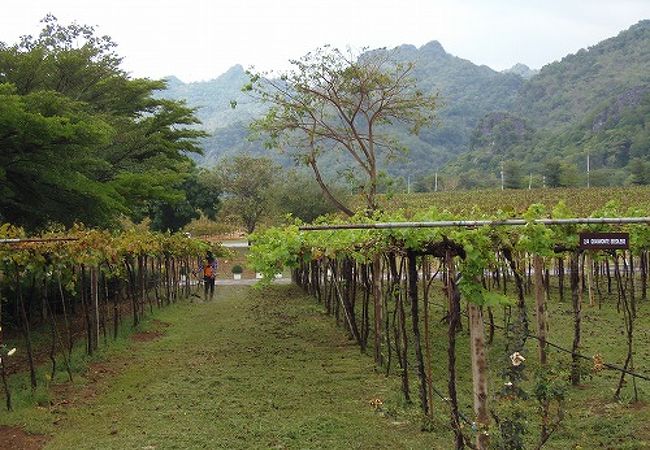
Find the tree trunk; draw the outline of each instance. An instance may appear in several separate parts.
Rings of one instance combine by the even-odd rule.
[[[315,175],[316,180],[324,194],[333,205],[349,217],[353,217],[354,212],[341,203],[338,199],[335,198],[325,183],[322,178],[319,170],[316,164],[315,158],[311,158],[308,163],[312,169]]]
[[[9,388],[6,373],[5,361],[3,357],[0,360],[0,371],[2,379],[6,402],[6,407],[8,411],[13,411],[12,403],[11,392]]]
[[[11,393],[8,384],[6,375],[5,360],[4,358],[0,358],[0,374],[2,379],[4,392],[6,401],[6,407],[8,411],[12,411],[12,406]],[[2,306],[3,300],[0,296],[0,346],[2,346],[3,342],[2,320]]]
[[[383,358],[381,349],[382,339],[383,314],[382,307],[382,302],[380,285],[381,281],[381,264],[380,255],[373,256],[372,265],[372,287],[374,311],[374,359],[377,367],[381,367],[383,364]]]
[[[539,352],[540,365],[545,366],[547,362],[547,346],[546,342],[547,338],[547,315],[545,301],[543,273],[544,267],[544,262],[542,257],[538,255],[533,256],[535,295],[536,307],[537,335],[539,344],[538,348]]]
[[[94,305],[95,319],[95,329],[96,333],[94,345],[97,350],[100,338],[100,319],[99,296],[99,267],[91,267],[91,291],[92,301]]]
[[[559,301],[562,302],[564,301],[564,279],[565,275],[564,264],[564,256],[558,258],[558,273],[559,295]]]
[[[611,271],[610,269],[609,258],[605,258],[605,263],[607,278],[607,289],[608,295],[612,293]]]
[[[476,444],[477,449],[481,450],[485,450],[489,448],[489,436],[488,431],[490,423],[488,409],[488,368],[485,347],[483,318],[481,308],[473,303],[468,303],[468,310],[470,321],[470,339],[471,359],[473,388],[474,410],[478,429],[477,433]]]
[[[572,358],[571,381],[574,386],[579,385],[581,377],[579,362],[579,358],[577,354],[580,346],[581,330],[581,306],[579,274],[579,257],[577,253],[571,253],[571,269],[570,280],[572,295],[572,301],[574,317],[574,336],[572,344]]]
[[[419,390],[422,409],[425,415],[429,415],[429,406],[427,392],[427,377],[425,371],[424,357],[421,346],[421,339],[419,325],[419,303],[418,296],[416,256],[411,250],[407,253],[408,263],[408,291],[411,305],[412,325],[415,349],[418,368],[418,374],[420,383]]]
[[[635,274],[634,257],[631,251],[629,253],[629,268],[628,272],[630,300],[630,304],[633,318],[636,319],[637,315],[636,301],[635,282]]]
[[[644,302],[647,298],[647,287],[648,269],[647,271],[648,265],[648,252],[644,250],[641,253],[641,268],[640,266],[641,274],[641,298]]]
[[[66,331],[66,336],[67,340],[66,344],[66,350],[69,358],[71,355],[73,344],[72,336],[70,326],[68,319],[65,297],[61,279],[61,275],[62,274],[58,273],[57,279],[62,308],[63,315],[64,319],[64,324]]]
[[[37,382],[33,358],[30,324],[27,315],[22,290],[22,286],[20,278],[20,270],[16,266],[16,285],[23,332],[25,338],[27,354],[30,372],[30,380],[32,389],[37,388]]]
[[[50,321],[50,335],[51,339],[50,346],[49,357],[52,364],[50,375],[50,379],[53,380],[55,375],[57,366],[56,361],[56,344],[57,340],[56,323],[54,315],[49,313],[48,290],[48,277],[46,274],[43,279],[42,300],[42,304],[43,308],[42,315],[43,320],[49,317]]]
[[[462,449],[464,446],[464,439],[461,426],[458,404],[456,385],[456,336],[458,325],[460,321],[458,304],[459,302],[459,294],[456,289],[454,263],[450,252],[447,251],[445,257],[445,263],[447,267],[447,283],[446,287],[448,300],[448,391],[451,413],[451,426],[455,435],[455,449]]]
[[[433,413],[433,408],[432,363],[430,329],[429,322],[430,318],[429,301],[429,296],[430,286],[429,282],[430,270],[430,263],[428,257],[423,255],[422,264],[422,269],[423,275],[422,279],[423,285],[424,319],[424,335],[426,366],[427,395],[429,407],[429,416],[432,417]]]
[[[398,352],[402,384],[402,390],[404,397],[406,403],[411,403],[410,395],[408,351],[408,339],[406,327],[406,316],[404,306],[403,292],[400,287],[403,270],[403,259],[398,272],[395,254],[391,253],[388,257],[389,265],[388,295],[394,299],[395,303],[395,307],[393,320],[396,348]]]
[[[517,318],[518,320],[514,326],[517,337],[516,336],[517,341],[513,351],[522,352],[529,332],[528,320],[525,302],[525,293],[523,280],[518,270],[518,268],[510,249],[506,248],[503,249],[503,253],[510,266],[516,284],[518,297],[517,308],[518,313]]]
[[[129,295],[131,299],[132,310],[133,316],[133,327],[137,327],[139,323],[138,302],[136,290],[136,276],[134,272],[134,269],[130,263],[129,259],[125,257],[125,265],[127,270],[128,278],[128,285]]]
[[[585,256],[585,262],[584,262],[586,278],[587,289],[588,293],[589,305],[591,307],[595,306],[595,301],[594,299],[592,274],[593,270],[593,264],[590,251],[586,251]]]
[[[50,303],[48,301],[47,306],[47,312],[51,319],[52,345],[51,349],[50,356],[52,363],[52,367],[51,378],[53,380],[56,368],[55,351],[55,342],[59,344],[59,345],[66,369],[70,383],[73,381],[73,377],[69,359],[66,347],[62,341],[58,328],[56,324],[56,319]]]
[[[614,260],[615,276],[617,283],[618,289],[622,304],[627,345],[627,353],[623,369],[625,370],[634,369],[633,362],[633,331],[634,317],[626,291],[625,282],[622,278],[618,261],[618,256],[615,255]],[[625,376],[625,372],[622,371],[617,388],[614,395],[617,400],[620,400],[620,395],[623,385]],[[634,400],[638,402],[638,394],[635,377],[633,376]],[[625,256],[622,257],[623,261],[625,262]]]
[[[86,285],[86,269],[82,264],[81,268],[80,289],[80,293],[82,308],[82,312],[84,319],[87,343],[86,341],[86,350],[88,355],[93,355],[93,339],[92,318],[90,308],[91,301],[88,298],[89,294]]]

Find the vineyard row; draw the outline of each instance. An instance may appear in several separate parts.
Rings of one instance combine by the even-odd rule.
[[[403,400],[410,402],[411,373],[416,374],[419,403],[425,416],[430,417],[433,407],[431,316],[433,289],[440,286],[445,301],[447,332],[447,396],[456,449],[468,445],[483,449],[496,440],[501,448],[520,448],[525,419],[512,412],[530,395],[524,388],[525,370],[530,365],[523,356],[527,338],[533,334],[537,341],[537,364],[546,372],[532,390],[538,403],[541,424],[537,444],[538,449],[548,441],[562,421],[561,405],[565,393],[554,387],[548,359],[548,305],[552,279],[556,279],[559,298],[571,297],[573,322],[570,377],[572,385],[579,384],[584,371],[581,361],[582,303],[600,304],[605,296],[602,289],[617,297],[616,309],[624,317],[625,355],[615,393],[619,398],[626,374],[633,374],[632,383],[635,398],[639,396],[635,380],[646,376],[634,372],[634,328],[638,303],[647,299],[649,233],[647,224],[613,225],[605,224],[583,225],[569,221],[557,226],[541,223],[547,211],[542,205],[533,205],[526,214],[524,226],[493,226],[422,228],[367,226],[365,230],[345,223],[334,224],[336,228],[316,224],[322,231],[301,231],[297,225],[270,229],[253,237],[252,261],[257,271],[272,275],[287,266],[293,268],[295,281],[324,304],[327,311],[343,321],[347,331],[363,351],[372,350],[376,366],[389,372],[395,365],[401,377]],[[470,439],[467,428],[462,426],[457,393],[457,336],[462,327],[463,309],[468,319],[474,411]],[[508,361],[502,368],[503,388],[493,396],[500,408],[490,406],[487,351],[495,336],[495,309],[503,310],[505,325],[503,329]],[[632,245],[630,251],[584,251],[577,245],[580,231],[627,231]],[[422,222],[460,220],[447,214],[428,212],[419,217]],[[353,218],[366,224],[405,221],[399,217]],[[596,354],[592,362],[597,370],[614,367]],[[534,333],[526,300],[527,293],[534,297]],[[570,214],[560,205],[549,215],[566,219]],[[599,211],[601,217],[617,217],[617,211]],[[497,409],[510,412],[500,417]]]
[[[12,410],[12,399],[7,376],[23,367],[29,368],[31,390],[35,389],[39,383],[36,369],[44,356],[41,348],[36,349],[34,343],[34,330],[48,330],[49,338],[47,353],[51,366],[47,378],[53,380],[57,372],[64,370],[69,380],[73,380],[72,360],[75,344],[84,342],[86,354],[91,355],[111,338],[116,339],[121,324],[130,321],[134,328],[138,326],[147,312],[173,303],[191,293],[191,274],[196,273],[199,262],[209,252],[219,253],[220,249],[182,234],[166,234],[132,230],[116,234],[105,231],[75,228],[64,233],[50,233],[38,238],[26,238],[22,230],[5,224],[0,229],[0,235],[5,241],[0,247],[0,319],[4,329],[0,332],[0,370],[7,409]],[[9,349],[3,338],[5,330],[20,332],[24,344],[18,344],[19,350]]]

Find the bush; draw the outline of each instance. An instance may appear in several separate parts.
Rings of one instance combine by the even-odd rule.
[[[244,271],[243,270],[242,266],[238,265],[234,265],[231,270],[233,274],[240,274]]]

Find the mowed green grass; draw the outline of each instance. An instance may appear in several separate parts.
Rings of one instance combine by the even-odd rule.
[[[621,373],[610,369],[594,373],[592,361],[582,360],[583,376],[579,387],[569,386],[571,355],[548,347],[548,364],[566,385],[564,409],[565,417],[560,427],[542,448],[555,450],[574,449],[598,449],[635,450],[650,449],[650,381],[637,380],[639,402],[634,402],[632,377],[627,376],[619,401],[613,398]],[[607,363],[623,366],[627,351],[623,315],[616,310],[617,297],[613,294],[604,298],[601,308],[588,306],[586,296],[582,308],[581,344],[579,352],[587,357],[600,353]],[[539,366],[537,341],[529,337],[522,353],[526,358],[525,380],[521,385],[531,398],[525,404],[526,426],[528,430],[525,436],[526,448],[535,448],[539,435],[541,424],[538,406],[534,398],[535,374]],[[552,295],[548,305],[549,327],[548,340],[567,349],[571,348],[573,337],[573,313],[569,290],[563,302],[559,301],[556,289],[552,287]],[[637,301],[637,316],[634,327],[634,370],[647,376],[650,372],[650,301]],[[463,317],[463,332],[457,335],[458,392],[460,408],[470,418],[472,414],[472,387],[467,318]],[[499,411],[499,400],[493,395],[502,389],[504,381],[500,371],[510,364],[506,347],[507,342],[502,330],[497,329],[488,351],[490,405]],[[437,288],[431,301],[434,324],[432,331],[433,354],[441,358],[446,357],[446,325],[438,321],[444,314],[445,299]],[[444,391],[446,384],[446,360],[434,366],[434,382]],[[533,296],[528,295],[526,300],[530,333],[537,332]],[[495,325],[504,326],[503,311],[499,307],[495,311]],[[514,286],[509,283],[509,296],[514,296]]]
[[[92,361],[83,378],[77,375],[74,387],[66,383],[53,386],[53,393],[38,392],[41,406],[29,405],[24,395],[13,413],[0,412],[0,422],[51,436],[48,448],[143,448],[152,449],[181,448],[451,448],[452,434],[448,425],[448,406],[436,396],[431,432],[420,431],[423,422],[419,407],[412,341],[409,347],[412,406],[405,406],[401,398],[397,364],[394,353],[391,377],[374,371],[371,355],[362,355],[335,320],[323,313],[323,306],[294,286],[283,285],[260,291],[245,287],[219,286],[215,300],[207,303],[181,303],[156,312],[144,327],[164,332],[159,339],[143,342],[123,337]],[[650,382],[638,380],[641,403],[632,402],[632,383],[629,377],[619,402],[612,398],[619,374],[610,370],[592,374],[588,360],[582,386],[567,388],[565,421],[544,448],[553,449],[650,449]],[[622,317],[616,310],[616,295],[605,299],[602,308],[583,306],[583,354],[601,353],[607,362],[622,364],[625,354],[625,338],[622,332]],[[434,385],[446,396],[446,325],[443,320],[445,300],[438,284],[434,283],[431,314]],[[569,348],[573,334],[570,300],[560,303],[554,287],[549,307],[550,340]],[[472,419],[471,378],[466,321],[458,337],[458,386],[461,411]],[[635,371],[650,373],[650,302],[639,302],[635,344]],[[489,351],[491,406],[499,408],[494,395],[504,383],[499,374],[507,357],[503,333],[498,330]],[[527,448],[534,448],[540,425],[534,400],[527,403]],[[534,340],[529,339],[525,349],[528,379],[523,386],[531,394],[538,349]],[[550,363],[568,375],[570,356],[550,349]],[[376,397],[385,402],[377,412],[369,403]],[[502,324],[501,311],[494,311],[498,324]],[[536,327],[531,313],[531,332]]]
[[[373,409],[369,403],[372,398],[394,398],[398,391],[397,380],[374,372],[371,357],[362,354],[312,299],[308,299],[294,286],[280,286],[262,292],[243,287],[220,287],[214,302],[182,304],[157,313],[157,319],[169,324],[163,337],[149,342],[134,342],[101,366],[111,373],[98,381],[94,396],[77,390],[74,406],[50,408],[51,419],[57,422],[47,449],[112,448],[447,448],[451,435],[444,424],[437,433],[421,432],[417,416],[396,417]]]

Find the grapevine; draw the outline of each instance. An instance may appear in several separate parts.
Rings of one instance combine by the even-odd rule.
[[[120,325],[124,322],[123,311],[129,302],[134,326],[139,324],[147,308],[160,307],[190,295],[191,283],[190,276],[196,269],[199,261],[209,250],[218,256],[222,250],[199,240],[180,234],[155,233],[150,231],[130,230],[118,233],[76,226],[70,229],[46,232],[34,239],[0,244],[0,294],[4,300],[0,314],[3,324],[13,324],[21,329],[25,340],[17,349],[2,351],[0,368],[5,394],[7,409],[11,409],[11,394],[6,380],[9,360],[24,356],[29,367],[31,388],[35,389],[39,383],[35,368],[37,364],[32,347],[32,327],[35,322],[49,323],[51,341],[50,352],[51,370],[48,379],[54,379],[61,358],[70,381],[73,376],[70,361],[79,329],[74,329],[74,316],[81,316],[86,352],[92,355],[110,335],[116,339]],[[21,228],[3,223],[0,227],[0,239],[24,239],[28,236]],[[5,349],[3,335],[0,329],[0,349]]]
[[[647,253],[650,246],[648,225],[547,225],[533,222],[542,218],[569,218],[576,215],[562,201],[551,209],[540,204],[530,205],[523,216],[528,222],[525,226],[424,228],[332,229],[314,232],[303,231],[296,225],[270,228],[254,235],[250,263],[270,281],[270,275],[287,268],[293,270],[294,281],[316,296],[332,315],[341,316],[348,332],[365,352],[368,334],[375,335],[375,362],[389,371],[395,354],[400,368],[404,398],[409,402],[407,343],[415,345],[422,412],[428,417],[433,407],[431,403],[432,381],[426,374],[431,362],[427,352],[422,351],[421,338],[427,348],[428,335],[420,336],[418,304],[423,302],[427,311],[429,284],[442,272],[442,287],[447,298],[448,344],[448,397],[451,408],[451,424],[456,434],[455,446],[459,448],[470,441],[456,397],[456,333],[460,328],[461,298],[465,301],[471,331],[475,418],[472,424],[477,448],[487,448],[491,426],[487,402],[487,366],[483,338],[484,312],[488,312],[491,337],[494,331],[491,308],[502,307],[507,311],[516,304],[518,313],[504,330],[510,343],[504,358],[505,376],[503,399],[526,399],[529,395],[520,387],[531,355],[523,355],[525,339],[529,336],[525,296],[535,288],[537,336],[540,366],[545,367],[547,359],[548,326],[546,308],[551,273],[557,273],[562,297],[565,262],[568,258],[574,314],[574,336],[572,354],[572,382],[580,382],[580,360],[582,285],[590,287],[598,264],[614,262],[615,274],[628,341],[628,356],[622,369],[617,397],[626,374],[632,373],[633,328],[635,311],[629,288],[635,277],[629,266],[633,254],[641,260],[642,297],[646,296],[647,276]],[[553,409],[551,404],[563,405],[563,390],[555,384],[557,377],[549,371],[535,377],[542,424],[537,444],[544,445],[562,421],[561,406]],[[502,220],[508,216],[501,212],[490,215],[475,210],[470,218],[432,208],[420,212],[395,211],[378,213],[370,219],[360,214],[350,219],[350,223],[476,220]],[[631,250],[627,252],[591,251],[594,263],[578,249],[578,234],[582,231],[625,231],[630,233]],[[514,401],[511,419],[501,421],[500,429],[512,444],[523,441],[511,432],[524,433],[525,428]],[[593,217],[623,217],[616,203],[610,202],[593,213]],[[518,302],[513,302],[507,294],[507,280],[515,280]],[[645,211],[637,209],[626,212],[630,216],[646,216]],[[411,302],[411,317],[406,317],[403,305]],[[407,335],[407,322],[412,324],[413,335]],[[375,320],[374,334],[369,325],[371,315]],[[508,362],[511,355],[517,355],[517,364]],[[418,292],[417,283],[421,277],[423,288]],[[636,396],[636,377],[632,378]]]

